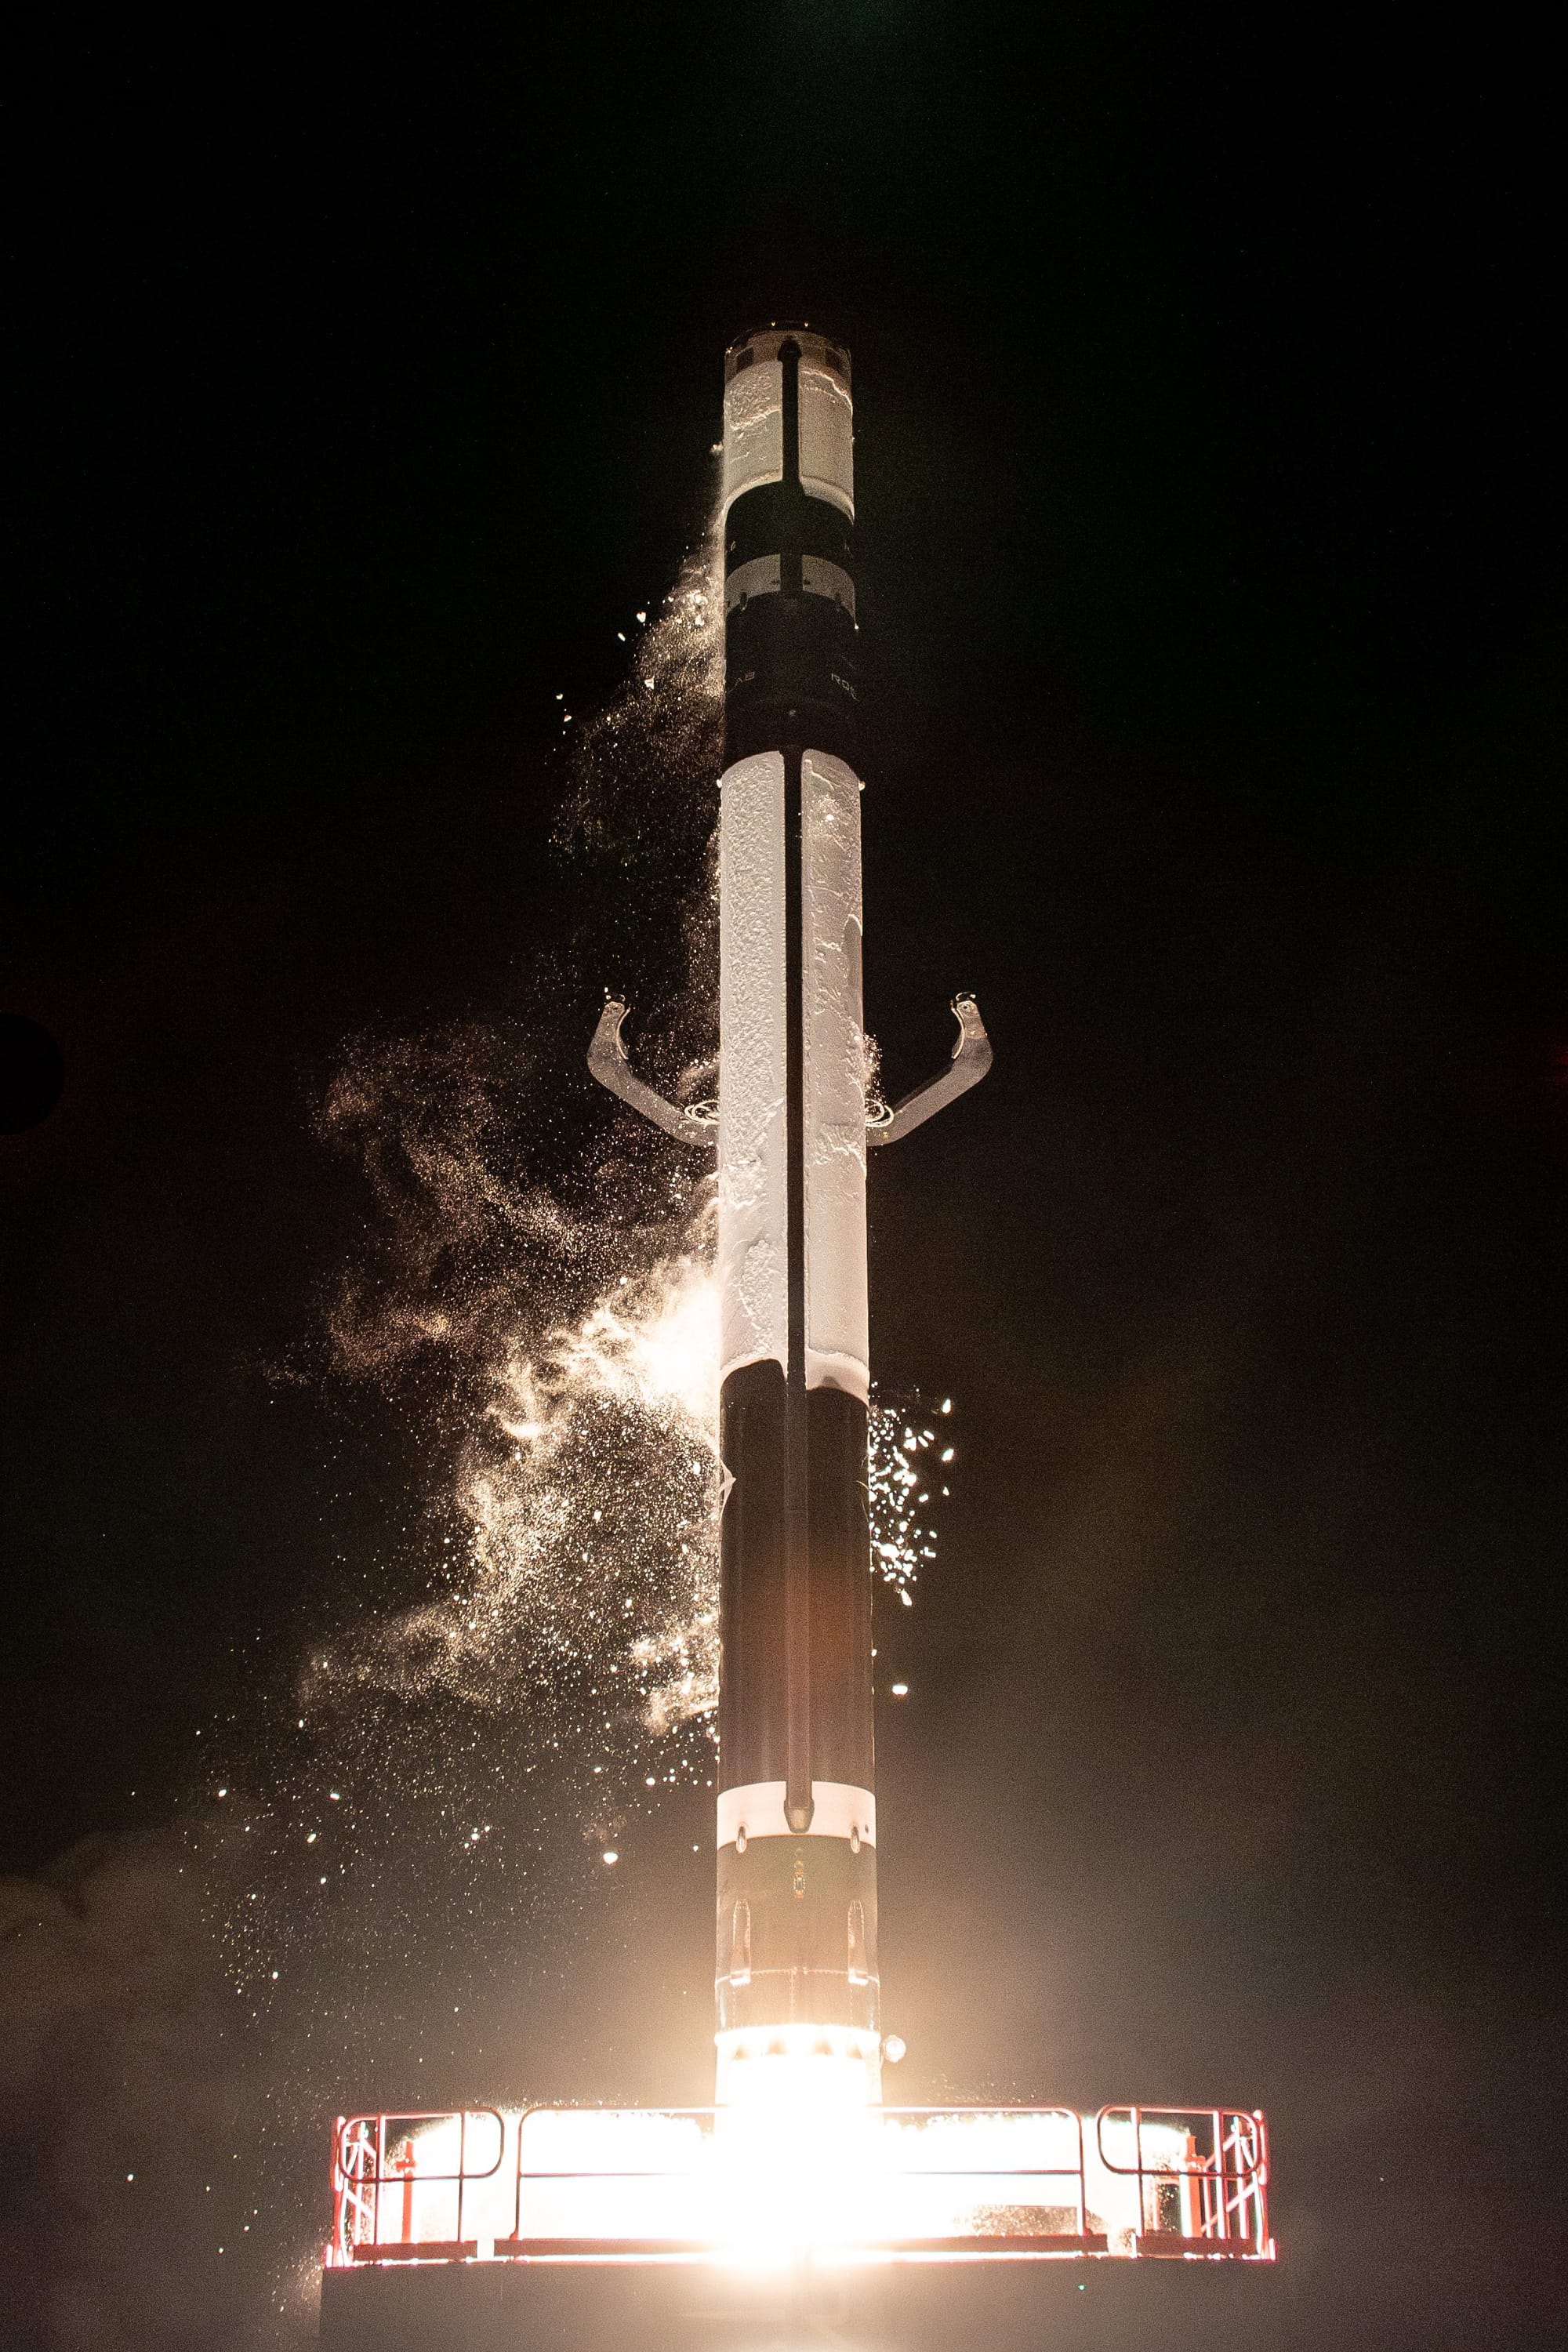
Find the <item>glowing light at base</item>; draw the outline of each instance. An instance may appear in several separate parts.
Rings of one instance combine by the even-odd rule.
[[[717,2037],[717,2101],[720,2111],[763,2116],[771,2123],[795,2121],[826,2128],[837,2119],[880,2102],[881,2045],[879,2033],[837,2025],[795,2024],[721,2032]]]

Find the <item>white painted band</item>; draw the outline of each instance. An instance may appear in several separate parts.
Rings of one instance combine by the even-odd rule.
[[[735,1843],[741,1832],[748,1838],[798,1836],[855,1839],[874,1849],[876,1844],[876,1801],[873,1793],[850,1784],[813,1780],[814,1814],[810,1827],[805,1833],[791,1830],[784,1812],[786,1784],[783,1780],[747,1785],[720,1792],[717,1801],[718,1846]]]
[[[837,603],[854,621],[856,615],[856,603],[854,584],[848,573],[830,561],[807,553],[801,557],[803,592]],[[736,579],[752,567],[742,566],[739,572],[731,574],[728,585],[732,590]],[[776,568],[773,585],[779,585]],[[746,593],[758,593],[748,586]],[[778,559],[772,559],[776,567]]]
[[[728,574],[725,588],[726,614],[752,598],[780,592],[782,582],[782,560],[777,554],[758,558],[741,565]]]

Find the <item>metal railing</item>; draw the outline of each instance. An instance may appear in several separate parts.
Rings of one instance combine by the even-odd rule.
[[[1142,2257],[1270,2261],[1268,2128],[1262,2113],[1228,2107],[1104,2106],[1094,2117],[1090,2157],[1083,2116],[1070,2108],[893,2106],[868,2111],[878,2125],[902,2126],[886,2163],[867,2166],[868,2227],[847,2231],[835,2215],[819,2233],[811,2221],[812,2197],[823,2188],[817,2166],[806,2158],[771,2182],[767,2235],[787,2245],[797,2199],[801,2242],[898,2261]],[[564,2262],[710,2261],[748,2240],[748,2224],[723,2225],[715,2133],[738,2113],[711,2107],[626,2110],[538,2105],[514,2114],[489,2108],[366,2115],[337,2120],[333,2146],[333,2223],[327,2264],[489,2258]],[[549,2161],[528,2127],[548,2118],[601,2126],[697,2126],[690,2157],[643,2164]],[[988,2121],[1019,2132],[1018,2152],[976,2145],[965,2162],[964,2125],[980,2134]],[[645,2226],[608,2230],[616,2186],[648,2183],[648,2197],[622,2207]],[[516,2170],[508,2197],[499,2180],[512,2137]],[[494,2160],[476,2161],[473,2144],[480,2125]],[[1114,2183],[1135,2184],[1118,2199]]]
[[[1272,2259],[1268,2213],[1268,2157],[1266,2119],[1261,2112],[1221,2107],[1145,2107],[1133,2105],[1102,2108],[1096,2119],[1096,2146],[1106,2171],[1137,2180],[1141,2226],[1132,2251],[1142,2255]],[[1144,2130],[1151,2122],[1184,2140],[1183,2153],[1177,2160],[1145,2156]],[[1105,2135],[1108,2122],[1131,2137],[1132,2163],[1119,2162],[1106,2150]]]
[[[367,2261],[466,2259],[478,2252],[478,2241],[464,2238],[465,2195],[471,2184],[498,2176],[506,2154],[507,2123],[500,2111],[489,2107],[472,2110],[386,2112],[336,2119],[333,2147],[333,2226],[326,2260],[330,2268]],[[419,2138],[455,2124],[458,2140],[456,2170],[421,2162]],[[469,2163],[469,2125],[482,2119],[495,2126],[495,2156],[488,2166]],[[445,2189],[453,2192],[451,2232],[416,2226]],[[416,2200],[427,2210],[416,2216]]]

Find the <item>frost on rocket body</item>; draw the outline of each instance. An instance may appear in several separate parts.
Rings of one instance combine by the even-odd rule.
[[[735,375],[725,389],[724,415],[722,507],[725,513],[735,499],[755,487],[784,478],[783,402],[783,363],[776,360],[759,363]]]
[[[852,404],[847,391],[833,373],[803,362],[799,369],[799,467],[802,488],[809,494],[839,507],[852,520],[854,516]]]
[[[785,1033],[784,761],[780,754],[771,752],[739,761],[721,779],[721,924],[722,931],[718,1213],[718,1256],[723,1310],[721,1347],[722,1373],[766,1358],[787,1361],[786,1036]]]
[[[859,783],[847,762],[815,751],[803,759],[802,782],[805,861],[804,899],[805,939],[804,1048],[805,1164],[806,1375],[809,1385],[835,1385],[864,1399],[869,1384],[866,1243],[866,1052],[862,1022]]]

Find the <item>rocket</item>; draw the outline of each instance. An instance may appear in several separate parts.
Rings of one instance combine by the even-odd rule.
[[[736,2105],[781,2072],[828,2061],[850,2096],[879,2097],[882,2043],[878,1952],[871,1588],[867,1461],[869,1376],[866,1204],[868,1149],[897,1140],[984,1076],[992,1052],[973,998],[952,1000],[960,1032],[947,1069],[892,1108],[868,1097],[861,972],[862,929],[851,373],[844,344],[805,328],[771,325],[726,352],[722,458],[725,638],[724,750],[720,788],[720,1058],[717,1116],[671,1104],[632,1073],[621,1036],[627,1006],[608,1001],[588,1055],[594,1076],[681,1142],[716,1153],[721,1357],[721,1656],[717,1789],[717,2104]]]

